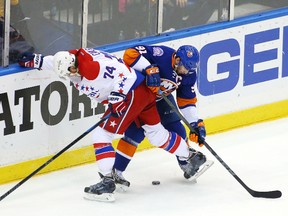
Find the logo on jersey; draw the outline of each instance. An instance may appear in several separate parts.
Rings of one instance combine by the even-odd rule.
[[[167,79],[161,78],[160,90],[166,95],[166,96],[170,94],[175,90],[179,87],[178,86],[175,82],[171,82],[173,81]]]
[[[163,49],[162,49],[159,47],[153,47],[153,56],[162,56],[164,53]]]

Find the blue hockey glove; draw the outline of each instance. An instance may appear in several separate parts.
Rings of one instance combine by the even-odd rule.
[[[45,57],[41,54],[37,54],[26,52],[22,54],[18,60],[19,65],[23,67],[33,68],[40,69],[41,69],[43,62],[43,57]]]
[[[114,117],[118,118],[124,114],[127,109],[127,104],[125,100],[126,96],[127,95],[117,92],[111,92],[109,96],[108,97],[108,106],[111,112],[111,115]]]
[[[161,81],[160,79],[159,68],[155,65],[151,65],[147,67],[142,71],[146,74],[146,84],[149,89],[154,93],[158,93],[159,88],[160,90],[160,85]]]
[[[202,119],[200,119],[196,122],[190,123],[190,124],[193,128],[196,131],[194,132],[190,131],[189,139],[194,142],[199,144],[199,145],[201,148],[204,144],[205,139],[206,135],[206,131],[204,123]]]

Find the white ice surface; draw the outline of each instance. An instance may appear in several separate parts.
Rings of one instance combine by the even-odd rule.
[[[275,199],[254,198],[245,190],[205,147],[199,149],[196,145],[192,146],[206,154],[208,158],[215,161],[214,165],[198,179],[198,184],[192,184],[184,180],[182,172],[178,166],[175,157],[159,149],[154,149],[137,153],[124,175],[131,182],[131,186],[126,193],[115,192],[116,201],[112,203],[105,203],[83,200],[83,187],[99,182],[96,163],[75,167],[34,177],[29,180],[0,202],[0,216],[114,216],[140,216],[144,215],[149,216],[157,215],[170,216],[184,216],[188,215],[201,216],[259,216],[288,216],[288,158],[287,154],[288,148],[288,118],[284,118],[213,135],[207,137],[207,142],[214,150],[244,182],[251,189],[260,191],[281,190],[283,194],[281,198]],[[17,182],[0,185],[0,196],[12,188]],[[154,186],[150,183],[154,180],[162,181],[159,186]]]

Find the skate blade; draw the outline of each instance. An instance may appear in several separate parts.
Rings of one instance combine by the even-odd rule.
[[[104,193],[100,195],[97,194],[87,193],[84,192],[84,199],[95,201],[106,202],[113,202],[115,201],[115,197],[113,193]]]
[[[198,178],[211,167],[214,163],[214,161],[208,160],[200,167],[200,168],[195,175],[190,177],[188,180],[193,183],[197,183],[197,178]]]
[[[125,185],[119,184],[116,183],[116,188],[117,192],[126,192],[127,191],[129,187]]]

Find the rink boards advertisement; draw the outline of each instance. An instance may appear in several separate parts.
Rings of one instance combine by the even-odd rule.
[[[176,49],[182,44],[192,44],[200,50],[201,62],[197,88],[199,117],[205,119],[208,133],[223,129],[220,124],[229,125],[229,121],[237,121],[238,117],[241,125],[250,124],[254,116],[260,114],[270,119],[287,115],[288,87],[288,15],[274,16],[268,18],[248,22],[243,20],[244,25],[239,22],[233,21],[223,29],[219,23],[214,30],[203,27],[190,35],[175,32],[160,37],[162,41],[151,40],[150,44],[159,44],[171,46]],[[19,72],[0,76],[0,131],[1,135],[0,152],[0,183],[22,177],[15,174],[7,174],[7,167],[33,160],[37,167],[42,164],[37,159],[48,157],[55,154],[83,133],[100,119],[105,107],[92,101],[84,95],[80,94],[69,82],[59,79],[53,71],[25,70],[19,68]],[[93,159],[93,152],[88,156],[82,151],[81,155],[77,153],[57,167],[58,168],[76,164],[80,161]],[[77,143],[71,150],[90,148],[92,144],[90,134]],[[114,52],[119,58],[123,54],[123,50],[115,50]],[[221,117],[231,115],[228,120]],[[254,110],[253,112],[244,112]],[[265,120],[264,118],[257,121]],[[137,44],[141,44],[140,40]]]

